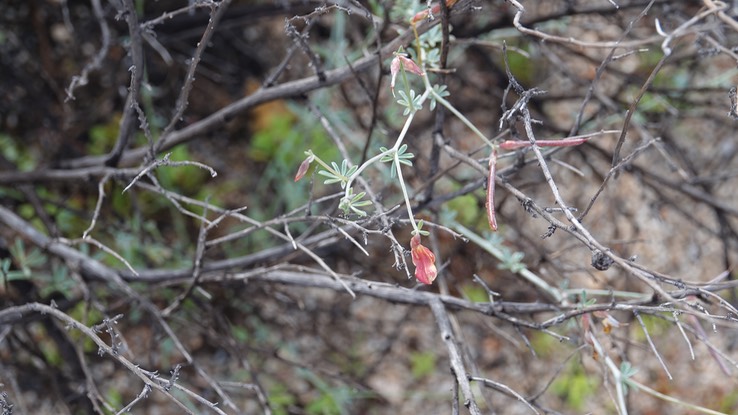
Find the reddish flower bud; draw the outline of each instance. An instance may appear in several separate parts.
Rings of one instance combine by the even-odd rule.
[[[394,95],[394,88],[396,80],[397,75],[402,68],[411,73],[421,76],[424,74],[421,68],[412,60],[401,54],[397,53],[393,59],[391,63],[391,89]]]
[[[431,15],[440,13],[441,9],[440,3],[436,3],[436,4],[432,6],[430,10],[426,9],[414,15],[410,22],[412,25],[420,21],[425,19]],[[446,0],[446,4],[449,8],[455,4],[459,0]]]
[[[415,273],[416,279],[422,283],[429,285],[433,283],[437,276],[437,270],[435,264],[435,256],[432,251],[420,243],[420,235],[416,234],[411,239],[411,253],[412,261],[416,268]]]
[[[440,11],[440,3],[436,3],[438,4],[433,5],[431,9],[426,9],[419,12],[415,14],[411,20],[410,19],[411,24],[414,24],[425,19],[430,15],[434,14],[438,14]]]
[[[294,180],[295,182],[299,181],[302,177],[304,177],[308,170],[311,163],[314,159],[314,155],[310,155],[301,163],[295,176]]]
[[[513,150],[517,149],[531,146],[531,143],[526,141],[512,140],[507,140],[501,143],[500,143],[499,147],[504,150]]]

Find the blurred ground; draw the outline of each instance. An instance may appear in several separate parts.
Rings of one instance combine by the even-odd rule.
[[[239,272],[279,265],[316,267],[308,256],[292,250],[214,273],[167,320],[196,363],[183,365],[178,381],[232,413],[197,370],[218,381],[244,414],[265,412],[258,393],[264,392],[274,414],[451,414],[454,380],[439,329],[429,309],[366,296],[353,299],[342,291],[233,279]],[[621,155],[639,154],[607,184],[583,222],[590,233],[620,256],[688,284],[706,284],[726,270],[731,281],[736,254],[736,138],[728,91],[736,82],[736,59],[708,39],[732,51],[738,36],[716,18],[706,20],[672,43],[673,51],[634,113]],[[379,87],[377,67],[340,85],[260,106],[173,150],[173,159],[203,162],[218,171],[216,179],[193,167],[159,169],[157,177],[166,189],[231,210],[247,205],[246,215],[261,222],[250,234],[206,249],[205,263],[260,253],[287,244],[262,229],[289,230],[294,236],[332,229],[343,223],[311,221],[297,208],[339,189],[323,185],[317,175],[294,185],[292,178],[307,148],[331,161],[342,159],[309,104],[318,107],[327,117],[357,164],[370,137],[369,156],[393,142],[402,126],[401,112],[390,97],[387,60]],[[101,3],[110,31],[110,46],[99,69],[66,100],[68,86],[104,44],[91,3],[68,0],[10,0],[4,7],[0,32],[0,170],[20,173],[65,167],[78,157],[107,154],[115,143],[130,80],[126,23],[117,17],[114,3]],[[454,17],[447,83],[451,102],[490,138],[497,135],[499,117],[514,103],[502,56],[503,39],[509,48],[510,70],[523,86],[547,91],[530,103],[539,139],[570,136],[585,96],[591,95],[575,133],[623,128],[624,115],[663,55],[654,20],[671,32],[701,11],[702,2],[658,2],[626,35],[628,41],[643,40],[643,45],[618,50],[594,90],[588,89],[611,49],[537,40],[512,28],[513,5],[492,0]],[[583,339],[580,319],[571,319],[551,329],[571,342],[468,310],[453,313],[452,323],[470,373],[505,385],[536,404],[541,413],[614,414],[612,377]],[[86,375],[115,413],[141,393],[142,383],[77,333],[52,320],[31,316],[16,324],[0,326],[0,387],[19,414],[91,413]],[[310,59],[285,35],[285,18],[309,15],[320,3],[234,1],[215,32],[198,68],[187,111],[176,128],[184,128],[258,89],[290,52],[294,54],[276,84],[313,75]],[[631,362],[639,372],[633,378],[665,395],[725,413],[738,413],[736,350],[735,315],[703,328],[731,371],[725,375],[705,344],[689,333],[695,359],[671,312],[644,315],[648,331],[673,379],[669,380],[632,312],[612,312],[624,325],[598,337],[615,360]],[[186,360],[138,301],[103,283],[84,280],[64,262],[38,249],[30,273],[0,286],[3,307],[54,300],[70,315],[92,326],[106,316],[123,315],[116,326],[125,344],[124,357],[164,376]],[[199,230],[198,221],[182,215],[164,196],[137,189],[123,196],[123,181],[110,182],[95,235],[141,271],[191,269]],[[498,187],[497,206],[503,246],[525,254],[521,262],[555,288],[604,290],[597,303],[615,302],[607,290],[650,294],[645,285],[617,266],[601,272],[591,267],[591,251],[562,229],[543,239],[550,223],[525,211],[519,199]],[[435,116],[421,111],[406,141],[416,156],[414,169],[402,170],[425,219],[449,227],[448,216],[481,234],[487,230],[482,185],[461,191],[483,175],[441,153],[436,172],[432,160]],[[146,71],[140,100],[155,135],[161,132],[171,116],[192,54],[209,19],[207,7],[156,25],[145,47]],[[436,229],[428,243],[436,253],[441,274],[435,286],[416,288],[486,303],[487,292],[471,279],[477,274],[504,301],[537,304],[551,300],[478,246]],[[1,202],[52,237],[79,238],[89,225],[97,199],[99,176],[76,180],[0,183]],[[592,43],[618,40],[648,2],[630,2],[617,11],[606,2],[525,2],[524,24],[548,33]],[[308,18],[291,20],[299,31],[310,25],[306,39],[328,69],[344,66],[375,50],[374,28],[361,13],[329,9],[307,24]],[[582,146],[553,153],[549,165],[565,201],[582,213],[608,174],[619,135],[607,133]],[[395,267],[388,239],[380,234],[355,232],[356,239],[366,238],[368,257],[346,239],[313,249],[334,271],[372,281],[413,288],[415,282]],[[557,209],[550,190],[530,152],[504,155],[497,164],[507,180],[539,205]],[[532,414],[522,402],[477,383],[472,383],[484,413]],[[181,281],[131,282],[133,288],[163,310],[187,287]],[[691,414],[695,411],[631,390],[627,403],[633,414]],[[446,143],[467,154],[484,147],[462,123],[446,112],[443,128]],[[387,171],[369,169],[366,176],[387,210],[402,200]],[[0,230],[2,257],[13,258],[11,271],[21,270],[18,252],[31,256],[32,244],[7,228]],[[162,414],[183,413],[162,394],[155,392],[132,408],[133,413]],[[188,5],[181,1],[134,2],[141,22]],[[234,233],[250,225],[231,217],[207,235],[212,239]],[[312,205],[311,215],[340,218],[335,198]],[[390,223],[400,243],[409,248],[409,227],[393,212]],[[727,315],[715,298],[704,297],[699,304],[714,315]],[[407,26],[394,23],[383,28],[381,40],[386,43]],[[107,265],[123,270],[120,262],[93,248],[84,248]],[[516,314],[516,318],[540,323],[559,313]],[[384,20],[391,16],[373,2],[359,2]],[[735,306],[735,288],[716,293]],[[144,134],[136,134],[132,146],[145,146]],[[194,413],[205,413],[205,407],[190,400]],[[431,181],[434,194],[422,199]]]

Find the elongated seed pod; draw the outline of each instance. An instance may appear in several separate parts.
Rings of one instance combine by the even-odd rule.
[[[489,225],[493,232],[497,230],[496,214],[494,204],[495,182],[497,155],[496,150],[492,150],[489,162],[489,170],[487,190],[486,201],[486,209]]]
[[[558,140],[537,140],[536,143],[539,147],[557,147],[576,146],[584,143],[593,137],[580,137],[578,138],[569,138]],[[508,140],[503,142],[499,146],[500,148],[506,150],[511,150],[528,147],[532,145],[530,142],[513,140]]]

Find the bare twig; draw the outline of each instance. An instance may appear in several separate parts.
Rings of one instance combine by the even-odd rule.
[[[513,397],[519,401],[527,406],[532,412],[536,414],[540,414],[540,412],[525,398],[507,385],[491,380],[492,379],[470,376],[468,380],[482,382],[486,386],[506,394]]]
[[[75,100],[74,92],[77,87],[86,85],[89,82],[88,77],[90,73],[100,69],[110,47],[110,31],[103,12],[100,0],[91,0],[93,12],[100,28],[101,38],[101,44],[100,48],[91,61],[86,64],[79,75],[73,77],[69,85],[65,90],[67,95],[66,101]]]
[[[82,237],[83,239],[87,238],[94,228],[96,224],[99,217],[105,195],[104,187],[110,179],[110,174],[106,174],[98,183],[98,196],[96,205],[90,223],[89,227],[84,231]]]
[[[324,69],[319,57],[311,48],[307,41],[308,36],[307,33],[299,33],[290,19],[285,22],[285,31],[287,34],[299,48],[309,59],[319,81],[324,82],[326,81],[326,77]],[[309,29],[312,25],[312,18],[310,19],[306,19],[308,22],[307,26]]]
[[[451,369],[459,386],[464,399],[463,404],[469,410],[472,415],[482,414],[476,402],[462,358],[461,353],[454,339],[454,334],[445,308],[442,302],[435,300],[430,302],[430,306],[437,324],[439,328],[441,337],[448,351]]]
[[[174,167],[192,165],[209,171],[212,178],[217,177],[217,172],[212,168],[202,163],[191,161],[171,161],[170,159],[171,153],[167,153],[162,159],[152,161],[136,175],[136,177],[124,188],[122,192],[125,193],[144,176],[150,174],[152,170],[154,170],[162,166],[170,166]]]
[[[130,402],[115,414],[120,415],[130,412],[131,408],[137,403],[142,400],[148,398],[151,391],[151,385],[145,384],[141,392],[137,395],[135,399]]]
[[[524,6],[515,0],[508,0],[517,10],[513,19],[513,23],[517,29],[522,33],[539,38],[543,41],[551,43],[563,43],[588,48],[630,48],[637,47],[654,42],[660,38],[658,36],[654,36],[641,40],[627,42],[623,42],[619,40],[615,41],[593,42],[583,41],[569,37],[564,37],[552,35],[536,30],[528,28],[521,23],[522,16],[525,12]]]
[[[651,348],[665,372],[670,380],[674,380],[661,356],[655,346],[639,312],[636,310],[634,314],[640,325]]]
[[[194,414],[186,405],[169,392],[161,385],[157,382],[153,381],[139,366],[133,363],[118,353],[115,353],[111,346],[109,346],[96,334],[94,330],[84,325],[58,309],[50,306],[38,303],[30,303],[20,306],[9,307],[0,311],[0,323],[16,316],[20,316],[31,313],[37,313],[51,316],[67,324],[69,328],[81,331],[85,336],[93,341],[103,353],[110,356],[124,366],[133,374],[143,381],[145,385],[162,393],[173,402],[185,413]],[[223,411],[210,404],[213,411],[222,415],[226,415]]]
[[[695,360],[695,354],[691,342],[687,336],[681,323],[679,319],[679,314],[675,311],[673,314],[675,322],[681,334],[688,346],[690,352],[690,356],[692,360]]]
[[[187,73],[176,104],[175,112],[160,137],[160,141],[156,143],[152,151],[152,156],[155,156],[161,149],[163,145],[163,138],[167,136],[175,127],[182,117],[189,104],[189,97],[195,78],[195,74],[204,51],[208,46],[211,38],[220,20],[230,5],[231,0],[222,0],[217,3],[209,3],[211,10],[211,16],[194,53],[191,58]]]
[[[117,140],[114,147],[111,151],[105,158],[105,166],[117,166],[123,153],[126,149],[130,138],[133,134],[134,130],[134,122],[136,118],[135,111],[142,82],[144,70],[144,56],[141,31],[135,6],[132,0],[120,0],[119,16],[124,16],[128,27],[130,39],[129,52],[132,64],[129,69],[131,73],[131,79],[126,100]]]

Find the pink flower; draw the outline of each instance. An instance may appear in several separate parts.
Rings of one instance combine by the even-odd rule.
[[[394,88],[396,80],[397,75],[402,68],[411,73],[421,76],[423,75],[423,71],[421,69],[414,61],[399,53],[396,53],[391,63],[391,89],[394,95]]]
[[[437,270],[435,264],[435,256],[432,251],[431,251],[420,243],[420,235],[416,234],[411,239],[411,253],[412,261],[416,268],[415,273],[416,279],[422,283],[429,285],[433,283],[437,276]]]

